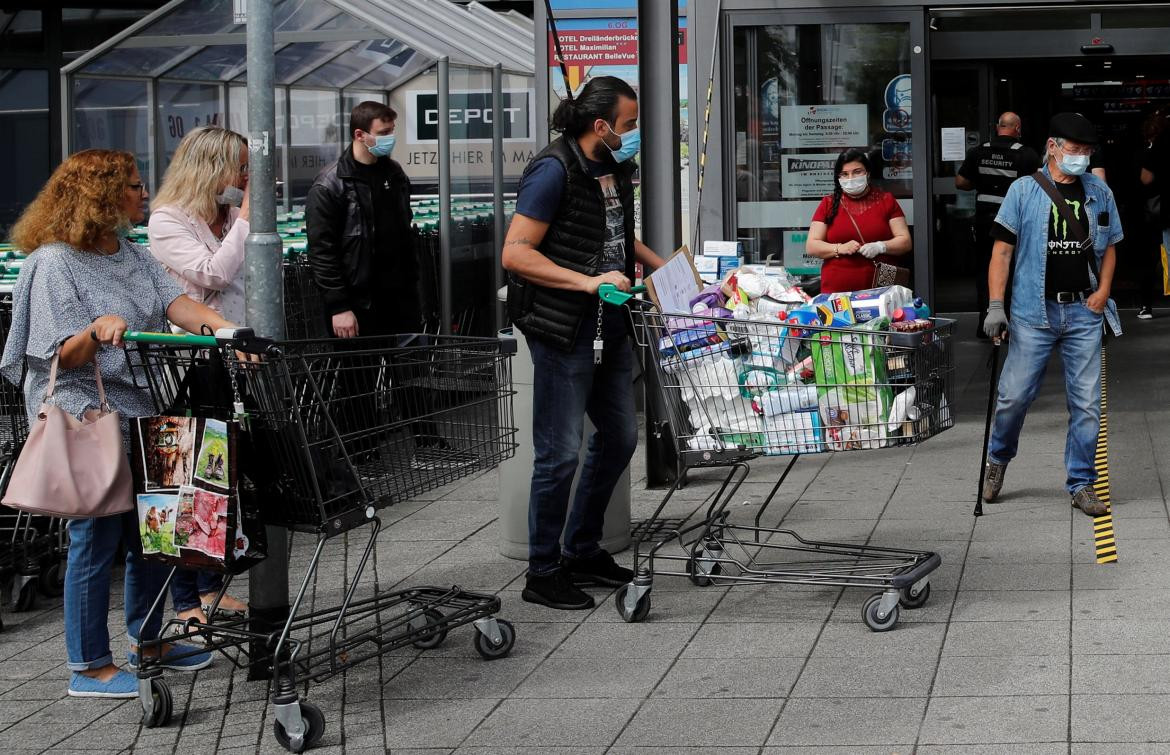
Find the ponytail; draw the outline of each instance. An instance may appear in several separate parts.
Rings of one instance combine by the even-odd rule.
[[[621,97],[637,101],[637,94],[629,84],[621,79],[611,76],[602,76],[589,80],[576,97],[570,95],[558,105],[551,118],[550,125],[554,131],[571,136],[576,137],[591,129],[595,121],[599,119],[612,123],[617,116],[618,105]]]

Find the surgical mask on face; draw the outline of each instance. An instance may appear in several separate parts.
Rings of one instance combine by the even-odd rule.
[[[605,145],[611,152],[615,161],[620,163],[630,159],[637,155],[640,149],[640,129],[636,128],[628,132],[619,135],[611,131],[621,139],[621,145],[616,149],[610,148],[608,144]]]
[[[374,136],[375,144],[371,147],[367,142],[366,145],[372,155],[376,157],[389,157],[393,151],[396,141],[396,135],[390,134],[388,135]]]
[[[216,197],[217,204],[233,207],[237,207],[241,206],[245,195],[243,190],[233,185],[228,185]]]
[[[844,192],[852,196],[856,196],[864,192],[868,185],[868,175],[863,175],[850,178],[842,178],[838,179],[839,184]]]
[[[1058,149],[1058,165],[1061,171],[1067,175],[1076,176],[1080,176],[1084,174],[1089,167],[1090,159],[1089,155],[1066,155],[1062,149]]]

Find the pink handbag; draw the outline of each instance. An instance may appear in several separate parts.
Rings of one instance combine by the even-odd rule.
[[[100,369],[94,365],[100,403],[98,411],[89,410],[81,421],[49,402],[55,389],[59,356],[53,355],[48,386],[34,426],[20,452],[2,501],[4,505],[29,512],[71,519],[94,518],[124,513],[133,510],[132,478],[127,455],[123,448],[119,414],[110,410],[106,400]]]

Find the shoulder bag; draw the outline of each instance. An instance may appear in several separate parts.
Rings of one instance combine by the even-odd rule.
[[[910,269],[873,260],[875,267],[871,288],[877,288],[896,285],[910,287]],[[840,210],[845,213],[852,223],[862,243],[867,243],[856,221],[843,205]]]
[[[59,357],[56,353],[52,358],[48,386],[35,422],[17,458],[2,504],[28,512],[69,519],[94,518],[124,513],[133,509],[132,481],[127,455],[123,448],[119,413],[111,410],[106,399],[100,370],[95,359],[94,367],[100,407],[96,412],[90,411],[80,420],[50,402],[55,389]]]

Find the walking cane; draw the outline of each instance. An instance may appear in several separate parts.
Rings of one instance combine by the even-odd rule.
[[[993,339],[993,346],[990,358],[991,373],[985,423],[985,429],[980,460],[980,469],[974,516],[978,517],[983,515],[983,499],[982,492],[986,473],[990,434],[996,403],[1000,366],[1000,351],[1003,338],[1006,338],[1006,332]]]

